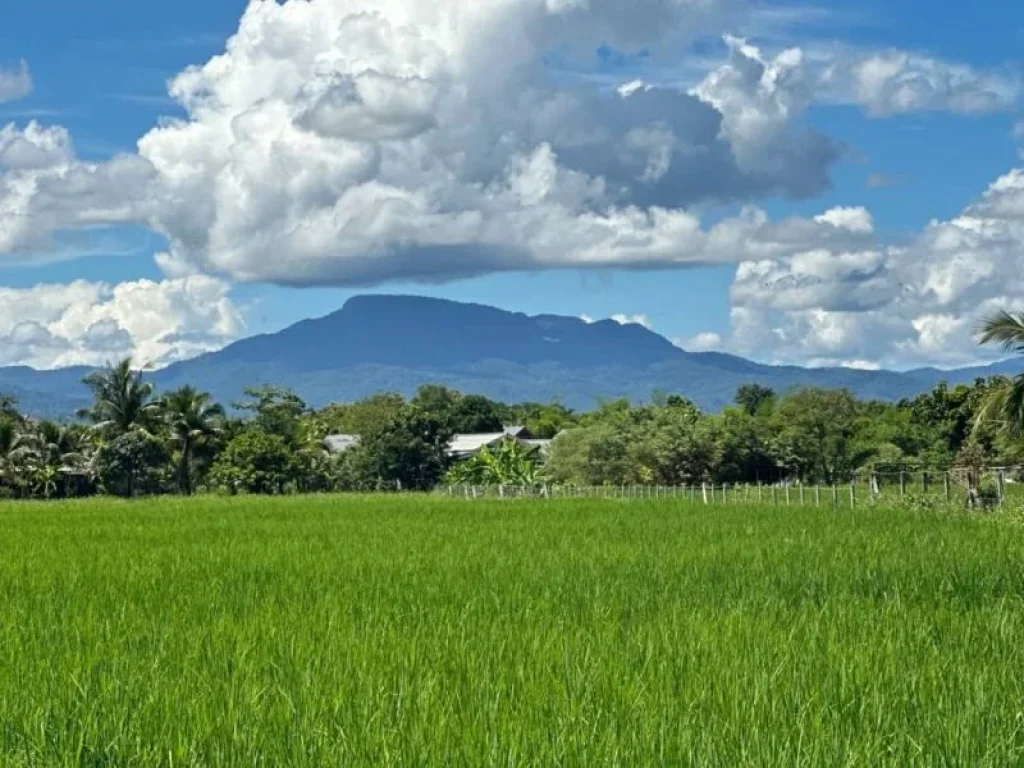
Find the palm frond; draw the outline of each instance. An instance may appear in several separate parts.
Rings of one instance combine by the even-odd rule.
[[[979,327],[979,340],[981,344],[999,343],[1005,351],[1024,353],[1024,313],[1015,314],[1004,310],[996,313],[985,319]]]

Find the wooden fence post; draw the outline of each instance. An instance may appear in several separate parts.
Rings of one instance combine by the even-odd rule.
[[[850,501],[851,509],[854,509],[856,506],[856,474],[851,478],[850,487]]]
[[[949,471],[947,470],[944,474],[944,487],[945,499],[948,504],[951,500],[951,484],[950,480]]]

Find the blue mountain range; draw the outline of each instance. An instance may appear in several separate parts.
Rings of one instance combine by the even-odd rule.
[[[947,371],[929,368],[903,372],[769,366],[722,353],[690,353],[640,325],[623,325],[611,320],[589,323],[577,318],[551,315],[530,316],[485,306],[422,297],[373,295],[352,298],[338,311],[323,318],[304,321],[279,332],[244,339],[225,348],[150,373],[161,391],[189,383],[212,393],[222,403],[238,401],[246,387],[269,384],[292,388],[312,406],[354,400],[385,390],[410,395],[424,383],[435,383],[509,402],[556,400],[577,410],[591,409],[603,400],[623,397],[645,402],[656,392],[683,394],[707,410],[718,410],[730,401],[739,385],[755,382],[782,391],[801,386],[848,388],[860,397],[892,401],[926,391],[942,380],[954,384],[996,374],[1016,374],[1024,370],[1024,360],[1011,360],[993,365]],[[80,368],[40,371],[22,367],[0,368],[0,392],[17,396],[24,410],[38,416],[66,418],[88,403],[88,393],[80,382],[90,369]]]

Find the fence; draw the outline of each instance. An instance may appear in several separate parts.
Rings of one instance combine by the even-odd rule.
[[[445,486],[440,492],[452,498],[465,499],[571,499],[646,500],[671,499],[709,505],[746,504],[855,508],[860,505],[905,504],[912,501],[954,505],[1004,506],[1009,500],[1024,503],[1024,486],[1016,482],[1024,473],[1021,468],[995,468],[972,472],[967,470],[883,472],[858,472],[848,482],[825,485],[805,485],[793,483],[763,484],[738,483],[665,486],[632,485],[578,486],[540,484],[531,486],[497,485],[492,486],[462,485]]]

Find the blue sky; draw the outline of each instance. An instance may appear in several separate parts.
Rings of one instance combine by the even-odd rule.
[[[713,334],[724,349],[779,362],[888,365],[914,364],[968,362],[971,354],[958,335],[956,355],[947,355],[922,326],[946,328],[967,311],[953,306],[930,313],[926,299],[883,316],[875,307],[851,306],[834,297],[847,291],[843,286],[828,289],[832,304],[738,304],[733,294],[749,288],[736,270],[753,257],[719,258],[720,264],[624,269],[629,257],[573,269],[572,261],[525,259],[520,269],[471,268],[481,275],[453,280],[449,270],[410,281],[403,272],[375,273],[367,280],[348,281],[345,270],[317,262],[302,288],[288,287],[287,271],[223,267],[241,257],[204,253],[188,257],[200,272],[224,281],[234,317],[204,315],[188,327],[168,330],[204,335],[203,322],[222,327],[211,339],[268,331],[337,309],[348,296],[369,291],[422,294],[491,304],[514,310],[591,316],[642,315],[663,335],[683,341]],[[778,179],[765,192],[745,192],[729,200],[662,196],[656,205],[693,212],[706,228],[738,216],[744,207],[756,206],[773,222],[813,218],[831,209],[865,209],[873,220],[871,246],[857,245],[865,253],[891,248],[920,248],[929,221],[951,222],[1020,162],[1020,141],[1013,132],[1021,116],[1016,95],[994,107],[963,109],[941,94],[927,104],[879,112],[877,100],[845,94],[813,97],[784,127],[792,135],[811,129],[835,146],[836,157],[823,164],[828,184],[796,194]],[[0,69],[15,70],[23,60],[31,70],[32,93],[0,104],[0,123],[21,131],[33,120],[44,126],[61,126],[73,140],[77,164],[104,164],[119,155],[135,155],[137,141],[168,118],[198,119],[168,94],[168,82],[189,66],[206,64],[237,30],[246,2],[183,0],[175,4],[49,1],[11,4],[0,26]],[[654,87],[684,90],[730,58],[722,34],[742,35],[767,63],[786,48],[801,48],[807,62],[837,62],[840,69],[882,52],[904,52],[933,79],[947,65],[1013,82],[1017,76],[1024,37],[1024,5],[1009,3],[980,4],[965,15],[962,4],[935,2],[923,14],[918,0],[888,2],[795,4],[760,1],[687,37],[682,49],[600,38],[601,32],[579,37],[592,53],[589,58],[572,48],[569,81],[590,75],[611,87],[637,77]],[[28,293],[37,285],[66,285],[78,279],[110,286],[146,279],[157,283],[177,276],[155,262],[154,254],[169,249],[168,226],[153,226],[143,215],[83,227],[84,217],[46,233],[46,246],[12,244],[0,262],[0,287]],[[739,305],[759,314],[753,325],[773,326],[775,346],[733,327],[730,314]],[[816,347],[792,339],[827,314],[830,330]],[[49,366],[77,359],[34,349],[15,361]],[[913,337],[897,348],[883,343],[897,316]],[[119,323],[126,339],[140,334],[113,308],[94,322]],[[49,333],[71,334],[65,321],[48,314],[38,322]],[[779,256],[779,286],[794,284],[794,265]],[[837,264],[852,246],[820,245]],[[884,266],[889,283],[914,265]],[[60,346],[87,355],[77,338],[61,337]],[[944,273],[930,253],[922,258],[922,270]],[[986,289],[994,299],[1017,299],[1015,290]],[[701,96],[725,114],[732,104]],[[976,306],[979,295],[964,289],[964,302]],[[869,291],[862,280],[849,288],[850,294]],[[322,5],[346,6],[346,0],[313,0]],[[637,198],[612,203],[651,206]],[[599,176],[585,161],[576,170]],[[773,293],[769,278],[759,278],[766,293]],[[156,344],[160,354],[185,354]],[[849,339],[833,341],[840,325]],[[95,300],[110,303],[109,289]],[[765,153],[782,151],[773,143]]]

